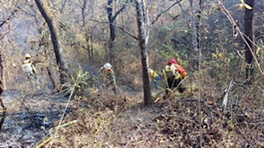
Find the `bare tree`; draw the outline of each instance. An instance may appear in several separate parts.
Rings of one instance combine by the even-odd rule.
[[[254,4],[254,0],[246,0],[245,3],[249,5],[252,9],[245,9],[244,20],[244,32],[246,37],[245,48],[245,59],[247,64],[246,71],[246,78],[249,78],[249,76],[252,76],[253,72],[252,64],[253,58],[254,46],[253,47],[254,39],[253,22],[254,12],[254,8],[253,10]]]
[[[144,97],[144,105],[147,106],[148,106],[154,103],[153,102],[151,95],[150,80],[149,81],[148,68],[147,70],[148,64],[148,49],[147,51],[148,34],[149,28],[145,27],[148,26],[148,19],[147,10],[145,6],[144,0],[137,0],[135,1],[136,5],[137,16],[138,32],[138,41],[140,49],[141,55],[141,60],[143,77],[143,81]]]
[[[195,7],[194,0],[190,0],[191,11],[192,13],[191,20],[193,36],[192,37],[192,43],[194,51],[194,66],[197,67],[198,67],[199,61],[198,63],[199,55],[199,24],[200,14],[198,14],[198,19],[197,21],[196,16],[195,11],[196,13]]]
[[[85,10],[87,6],[87,0],[83,0],[83,3],[81,8],[82,12],[82,16],[83,28],[85,25]]]
[[[45,20],[49,28],[50,33],[53,46],[54,54],[55,52],[56,62],[60,70],[60,82],[62,85],[65,81],[64,76],[62,72],[67,70],[64,62],[63,61],[61,57],[62,53],[62,50],[58,36],[58,34],[59,32],[55,21],[54,18],[50,12],[50,10],[48,6],[45,2],[40,2],[39,0],[35,0],[36,3],[39,10],[41,14]]]
[[[118,15],[125,9],[126,5],[126,2],[127,4],[128,0],[126,0],[125,4],[123,4],[123,5],[114,15],[113,7],[114,9],[114,5],[113,0],[108,0],[107,12],[108,16],[109,26],[110,34],[109,47],[109,51],[108,55],[109,57],[109,61],[112,62],[114,58],[114,43],[116,35],[115,32],[115,21]]]

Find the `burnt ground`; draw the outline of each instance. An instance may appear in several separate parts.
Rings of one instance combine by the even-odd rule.
[[[3,122],[0,134],[0,147],[32,147],[39,141],[48,134],[49,129],[53,127],[53,123],[60,119],[61,116],[67,103],[65,98],[61,96],[57,95],[48,94],[42,90],[39,90],[35,92],[24,92],[12,90],[5,90],[2,96],[3,102],[7,110],[4,117],[2,112],[0,116]],[[73,109],[72,102],[65,113],[70,113]]]

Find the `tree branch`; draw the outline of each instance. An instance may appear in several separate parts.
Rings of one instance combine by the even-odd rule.
[[[156,17],[151,23],[150,25],[152,26],[160,17],[161,15],[169,10],[177,4],[181,2],[183,0],[179,0],[177,1],[171,5],[171,6],[164,10],[159,13]]]
[[[139,39],[137,37],[133,35],[129,32],[123,28],[118,26],[114,25],[115,27],[123,31],[131,37],[137,40]]]
[[[0,40],[2,40],[4,36],[8,33],[9,33],[9,31],[3,34],[2,35],[1,37],[0,35]]]
[[[226,16],[230,22],[233,28],[233,32],[237,31],[243,40],[246,44],[246,47],[247,45],[249,49],[252,54],[254,61],[255,61],[259,71],[260,71],[261,75],[264,75],[264,73],[258,61],[256,56],[253,51],[253,50],[250,46],[246,40],[250,40],[248,41],[250,42],[255,46],[257,46],[254,42],[247,37],[240,29],[236,23],[231,15],[223,4],[218,0],[218,4],[220,7],[222,11]]]
[[[128,2],[128,0],[126,0],[125,4],[116,12],[112,19],[113,23],[114,22],[117,16],[125,9],[126,5]]]
[[[16,9],[12,11],[10,16],[7,17],[9,18],[7,18],[0,23],[0,27],[2,27],[6,22],[7,24],[7,21],[11,19],[11,18],[15,13],[16,12],[18,11]]]
[[[126,30],[125,29],[114,24],[113,25],[113,26],[123,31],[131,37],[137,40],[139,39],[131,33]],[[109,24],[109,22],[101,22],[97,20],[89,19],[90,21],[99,22],[97,23],[102,23]]]

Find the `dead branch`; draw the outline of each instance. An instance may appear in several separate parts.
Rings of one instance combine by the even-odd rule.
[[[9,21],[12,17],[12,15],[13,17],[16,11],[17,13],[17,9],[13,9],[13,10],[9,16],[4,20],[0,23],[0,27],[1,27]]]
[[[175,2],[171,5],[171,6],[160,12],[156,17],[150,24],[152,26],[160,17],[160,16],[169,10],[177,4],[181,2],[183,0],[179,0]]]

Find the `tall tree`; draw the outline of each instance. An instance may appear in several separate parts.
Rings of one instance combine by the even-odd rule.
[[[253,71],[252,64],[253,59],[254,45],[253,46],[254,40],[253,22],[254,14],[254,8],[253,10],[254,4],[254,0],[247,0],[244,2],[252,8],[253,9],[245,9],[244,20],[244,33],[246,37],[244,38],[246,39],[245,46],[245,59],[247,64],[246,71],[246,78],[248,78],[253,75]]]
[[[115,21],[118,15],[125,9],[126,5],[126,2],[127,4],[128,0],[126,0],[125,4],[123,4],[123,5],[119,10],[114,13],[114,5],[113,0],[108,0],[107,12],[108,16],[109,26],[110,34],[110,38],[108,47],[109,49],[108,54],[110,63],[111,62],[113,62],[114,56],[114,43],[116,35],[115,32]]]
[[[149,32],[149,28],[146,27],[150,26],[148,24],[148,17],[147,10],[145,6],[144,0],[137,0],[135,1],[136,5],[137,16],[138,32],[138,41],[140,49],[141,55],[141,60],[143,77],[143,81],[144,97],[144,105],[147,106],[148,106],[154,103],[153,102],[151,95],[150,81],[148,71],[148,54],[147,45]]]
[[[194,0],[190,0],[191,11],[192,13],[191,20],[193,36],[192,37],[192,43],[194,51],[194,66],[197,67],[198,67],[199,61],[199,24],[200,18],[200,14],[198,11],[197,20],[196,17],[196,12],[195,14],[196,10],[195,7]],[[199,4],[201,2],[200,0]],[[198,5],[201,6],[201,4]]]
[[[81,8],[82,12],[82,19],[83,25],[82,25],[84,28],[85,24],[85,10],[87,6],[87,0],[83,0],[83,3]]]
[[[63,52],[61,46],[58,35],[59,33],[58,28],[54,19],[54,18],[50,12],[50,9],[46,3],[42,1],[42,2],[39,0],[35,0],[35,1],[40,12],[48,26],[50,33],[53,46],[54,54],[55,52],[56,62],[60,70],[60,84],[61,84],[65,83],[64,74],[63,76],[63,71],[66,71],[66,67],[64,61],[63,63],[62,54]]]

